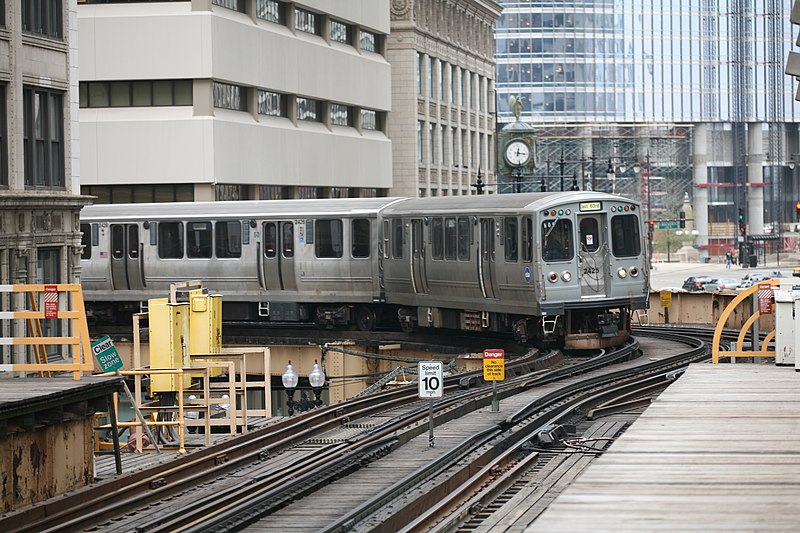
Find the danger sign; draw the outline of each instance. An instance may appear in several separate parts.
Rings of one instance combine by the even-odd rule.
[[[44,310],[45,318],[48,319],[58,318],[58,291],[56,285],[46,285],[44,288]]]

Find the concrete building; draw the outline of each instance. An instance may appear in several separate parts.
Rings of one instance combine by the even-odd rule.
[[[76,2],[55,0],[45,3],[12,1],[0,4],[0,284],[51,283],[77,283],[80,273],[80,252],[79,211],[89,199],[79,196],[77,128],[78,97],[77,84]],[[26,353],[23,347],[0,346],[0,363],[26,363]],[[0,337],[24,335],[25,324],[4,319],[0,324]],[[13,299],[25,296],[0,293],[0,310],[22,309],[29,304]],[[56,326],[45,320],[44,329]]]
[[[522,118],[536,128],[539,139],[540,166],[528,184],[538,184],[545,175],[552,191],[561,175],[578,176],[583,185],[640,199],[649,206],[648,219],[675,219],[687,192],[694,207],[697,245],[703,257],[721,254],[739,242],[738,211],[745,210],[745,237],[761,250],[776,249],[780,237],[796,219],[794,203],[800,199],[800,189],[795,162],[800,162],[798,134],[800,107],[794,102],[790,80],[782,71],[792,38],[787,4],[778,0],[693,0],[644,2],[632,0],[559,3],[501,0],[504,10],[496,30],[498,114],[499,126],[512,120],[507,102],[510,95],[520,94],[527,100]]]
[[[391,5],[391,33],[388,38],[387,56],[392,66],[392,109],[388,131],[392,141],[394,182],[391,194],[402,196],[438,196],[475,194],[478,176],[487,185],[486,192],[494,192],[495,151],[494,147],[495,113],[494,78],[495,74],[493,28],[502,8],[493,0],[392,0]]]
[[[206,0],[118,3],[90,0],[77,8],[80,58],[80,91],[81,181],[83,193],[97,196],[99,203],[208,200],[384,196],[392,184],[392,148],[387,133],[387,115],[391,108],[391,70],[385,52],[389,26],[389,0]]]

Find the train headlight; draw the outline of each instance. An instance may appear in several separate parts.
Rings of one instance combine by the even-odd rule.
[[[631,277],[637,277],[639,273],[639,272],[638,268],[634,267],[633,266],[630,270],[630,273]]]
[[[563,271],[565,272],[562,272],[561,277],[563,281],[567,282],[571,281],[572,277],[572,276],[571,272],[567,271]]]
[[[550,282],[555,283],[558,279],[558,275],[554,272],[552,272],[548,274],[548,278]]]
[[[625,268],[619,268],[617,272],[617,273],[620,278],[624,278],[627,277],[627,272]]]

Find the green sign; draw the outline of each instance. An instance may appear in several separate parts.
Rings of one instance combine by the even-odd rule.
[[[658,223],[659,230],[660,229],[678,229],[679,225],[678,221],[662,221]]]
[[[110,337],[107,335],[92,343],[92,349],[98,362],[104,372],[110,372],[118,370],[124,365]]]

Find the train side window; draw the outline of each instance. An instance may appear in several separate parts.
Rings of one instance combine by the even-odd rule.
[[[383,257],[387,260],[390,256],[390,248],[389,250],[390,242],[390,223],[387,219],[382,222],[383,228]]]
[[[277,244],[277,230],[275,222],[266,222],[263,226],[264,255],[269,258],[272,258],[276,256]]]
[[[518,262],[518,222],[516,218],[512,217],[504,217],[505,260],[509,262]]]
[[[526,217],[523,219],[522,234],[523,262],[532,262],[533,258],[533,222],[531,217]]]
[[[456,218],[445,218],[445,259],[450,260],[455,260],[457,256],[457,246],[458,242],[457,233],[457,225]]]
[[[124,226],[120,225],[112,225],[111,230],[112,259],[122,259],[124,256]]]
[[[403,223],[402,219],[392,219],[392,256],[396,259],[402,259],[403,255]]]
[[[81,259],[86,260],[91,259],[92,255],[92,243],[91,239],[92,235],[91,233],[92,229],[90,224],[80,224],[80,229],[82,233],[81,238]]]
[[[240,221],[219,221],[215,223],[215,253],[217,258],[241,258],[241,238],[242,232]]]
[[[317,258],[341,258],[343,249],[342,220],[317,220],[315,226],[315,250]]]
[[[432,258],[435,260],[443,260],[444,238],[443,219],[440,217],[431,218],[431,231],[432,253]]]
[[[162,222],[158,224],[158,253],[160,258],[165,259],[179,259],[183,258],[183,223],[179,222]]]
[[[367,219],[353,219],[351,223],[352,255],[355,258],[368,258],[370,255],[370,221]]]
[[[471,245],[470,236],[471,238],[469,219],[466,217],[460,217],[457,219],[458,233],[458,260],[467,261],[470,259],[470,243]]]
[[[638,216],[634,215],[621,215],[612,218],[611,223],[612,252],[615,257],[634,257],[640,255],[641,251],[641,243],[639,221]]]
[[[590,252],[596,251],[600,245],[600,239],[598,221],[593,218],[585,218],[581,220],[580,225],[581,249]]]
[[[212,225],[210,221],[204,222],[189,222],[187,225],[187,256],[190,258],[210,258],[212,255]]]
[[[564,219],[557,220],[545,220],[542,224],[542,238],[543,260],[551,262],[572,260],[574,253],[574,249],[572,233],[572,224],[570,220]]]
[[[139,229],[137,225],[128,225],[128,254],[129,258],[134,259],[138,259],[139,255]]]
[[[294,245],[294,226],[292,222],[282,222],[282,254],[284,258],[289,258],[293,257],[294,253],[293,247]]]

